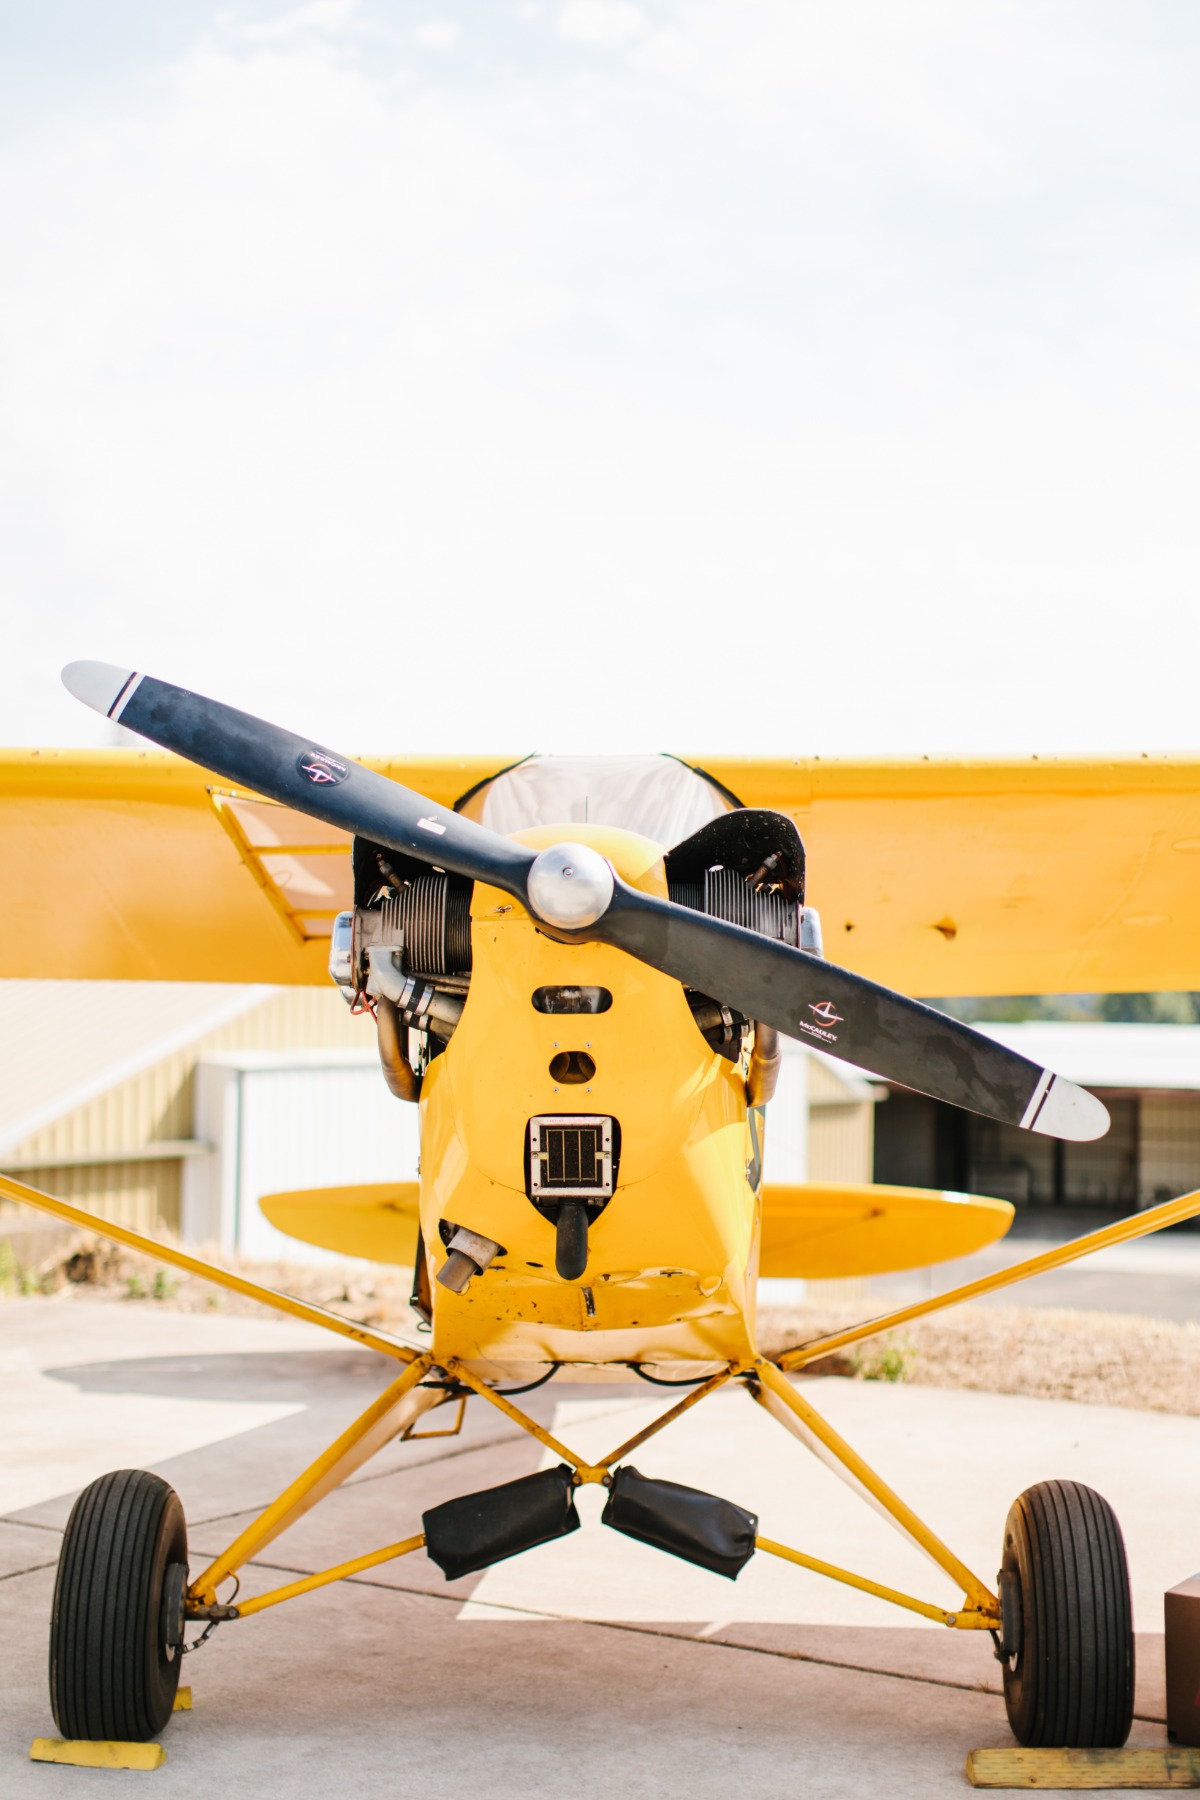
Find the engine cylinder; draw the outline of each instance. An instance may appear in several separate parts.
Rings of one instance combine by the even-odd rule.
[[[405,966],[416,973],[434,975],[469,972],[472,965],[470,925],[471,883],[435,873],[408,881],[399,891],[386,897],[380,908],[379,941],[390,943],[403,942]]]

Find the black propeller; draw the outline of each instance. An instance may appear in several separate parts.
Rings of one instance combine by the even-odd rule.
[[[511,894],[553,937],[606,943],[767,1025],[895,1082],[949,1103],[1051,1136],[1084,1141],[1104,1134],[1110,1122],[1105,1108],[1093,1095],[938,1011],[785,944],[631,888],[594,849],[567,842],[539,854],[425,799],[393,781],[264,721],[151,677],[97,662],[76,662],[64,669],[63,682],[74,695],[108,717],[207,769],[311,816]]]

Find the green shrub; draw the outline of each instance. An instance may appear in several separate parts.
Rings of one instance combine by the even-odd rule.
[[[855,1346],[851,1353],[853,1372],[859,1379],[898,1382],[907,1380],[915,1368],[916,1354],[909,1340],[889,1335],[880,1341]]]

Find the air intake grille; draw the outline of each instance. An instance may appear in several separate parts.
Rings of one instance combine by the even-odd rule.
[[[530,1192],[535,1201],[573,1196],[583,1198],[609,1198],[613,1192],[613,1120],[591,1116],[536,1117],[530,1121]]]

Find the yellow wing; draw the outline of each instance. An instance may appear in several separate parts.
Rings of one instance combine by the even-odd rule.
[[[821,913],[828,958],[906,993],[932,996],[1183,990],[1200,988],[1200,934],[1195,929],[1200,873],[1200,759],[1140,757],[1108,760],[864,761],[695,759],[748,805],[769,807],[794,817],[808,851],[808,897]]]
[[[808,849],[810,900],[822,911],[828,957],[905,992],[932,995],[1200,989],[1200,935],[1192,926],[1200,867],[1200,760],[870,762],[805,760],[743,761],[699,756],[693,761],[751,804],[794,816]],[[0,976],[324,983],[330,919],[350,898],[348,838],[278,806],[221,792],[223,785],[162,751],[54,752],[0,752]],[[369,765],[445,805],[515,758],[371,760]]]
[[[181,980],[318,985],[328,983],[328,941],[333,915],[351,903],[350,836],[268,801],[230,793],[227,785],[164,751],[37,752],[0,751],[0,977]],[[446,806],[512,758],[367,763]]]
[[[917,1268],[971,1254],[1005,1235],[1014,1216],[1014,1207],[1006,1201],[933,1191],[871,1185],[833,1184],[784,1186],[764,1185],[760,1276],[769,1277],[838,1278],[881,1274]]]

